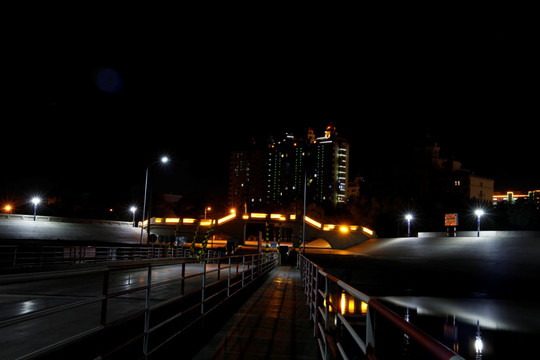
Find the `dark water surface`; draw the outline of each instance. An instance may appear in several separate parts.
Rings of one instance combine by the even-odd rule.
[[[395,312],[467,359],[509,359],[534,358],[540,344],[540,301],[537,297],[537,281],[540,277],[540,265],[523,265],[501,261],[456,260],[407,258],[391,259],[383,257],[309,254],[308,258],[322,267],[329,273],[341,279],[350,285],[370,296],[377,297]],[[404,334],[388,334],[388,346],[384,346],[386,340],[378,341],[379,358],[418,359],[417,347]]]

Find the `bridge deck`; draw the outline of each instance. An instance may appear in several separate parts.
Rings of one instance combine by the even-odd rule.
[[[206,345],[199,352],[193,359],[314,359],[318,358],[318,346],[313,334],[313,325],[309,318],[309,312],[306,302],[299,270],[290,266],[280,266],[273,270],[268,278]]]

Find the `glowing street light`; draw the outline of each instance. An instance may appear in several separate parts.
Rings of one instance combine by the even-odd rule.
[[[137,208],[135,206],[131,206],[130,209],[131,213],[132,211],[133,217],[133,227],[137,226],[136,225],[135,220],[135,215]]]
[[[34,205],[34,221],[36,221],[37,207],[38,204],[40,203],[41,199],[37,197],[33,197],[31,201]]]
[[[480,220],[483,215],[484,215],[484,211],[482,209],[478,209],[473,213],[475,213],[478,219],[477,222],[477,237],[479,237],[480,233]]]
[[[406,214],[405,217],[406,221],[407,219],[408,227],[408,237],[412,236],[411,235],[411,233],[410,229],[411,221],[413,218],[414,217],[410,214]]]
[[[148,185],[148,180],[149,168],[154,165],[160,163],[164,164],[168,162],[169,160],[170,159],[166,156],[162,156],[160,160],[153,163],[147,166],[146,170],[145,183],[145,187],[143,205],[142,221],[141,230],[140,241],[140,245],[141,247],[143,242],[144,224],[144,218],[146,214],[147,191]],[[148,228],[148,233],[149,231],[149,216],[147,220],[148,222],[147,226]]]
[[[477,320],[477,329],[474,346],[478,359],[478,356],[481,356],[483,349],[484,344],[483,343],[481,336],[480,328],[479,324],[479,320]]]
[[[207,219],[207,211],[211,211],[213,209],[209,206],[207,207],[205,207],[204,218],[205,219]]]

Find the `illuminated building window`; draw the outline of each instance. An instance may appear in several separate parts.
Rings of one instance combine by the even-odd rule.
[[[461,185],[460,180],[455,180],[454,185],[456,186],[460,186]]]

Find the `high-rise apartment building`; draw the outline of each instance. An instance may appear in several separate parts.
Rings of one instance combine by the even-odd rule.
[[[297,138],[292,134],[288,133],[279,138],[268,138],[265,143],[245,150],[233,151],[231,155],[229,182],[229,201],[231,205],[236,206],[242,205],[247,211],[253,211],[259,209],[286,209],[293,212],[302,208],[304,193],[304,181],[307,185],[307,200],[322,205],[335,207],[345,203],[348,183],[348,169],[349,147],[347,140],[338,137],[335,127],[328,126],[323,137],[316,137],[313,130],[309,129],[306,139]]]
[[[310,192],[313,198],[316,203],[329,205],[334,207],[345,203],[348,185],[349,155],[349,143],[338,135],[334,126],[327,126],[324,136],[316,138],[311,141],[310,145],[312,158],[311,159],[312,169],[309,174],[313,187]]]

